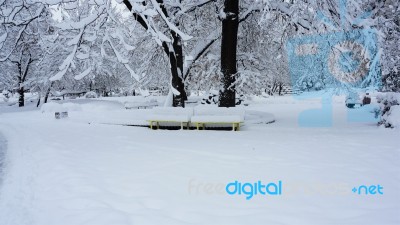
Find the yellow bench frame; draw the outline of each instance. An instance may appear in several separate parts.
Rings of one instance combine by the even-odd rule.
[[[194,123],[196,126],[197,130],[201,130],[200,129],[201,126],[203,131],[204,130],[206,124],[232,124],[232,131],[239,131],[241,122],[194,122]],[[149,128],[152,129],[153,129],[154,122],[155,124],[157,129],[159,129],[159,123],[162,122],[179,123],[181,124],[181,128],[183,131],[185,123],[187,130],[189,130],[190,126],[190,122],[179,121],[161,120],[147,120],[149,123]]]
[[[232,124],[232,131],[239,131],[240,129],[240,123],[242,122],[194,122],[196,125],[197,130],[201,130],[198,128],[202,127],[203,131],[205,127],[205,124]]]
[[[177,121],[161,120],[146,120],[150,123],[149,124],[150,129],[153,129],[153,123],[157,123],[156,124],[157,129],[159,129],[159,123],[162,122],[179,123],[181,124],[181,128],[183,131],[184,127],[184,125],[185,123],[188,130],[189,128],[190,122],[188,121]]]

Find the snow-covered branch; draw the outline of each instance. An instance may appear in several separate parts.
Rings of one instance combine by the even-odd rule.
[[[183,74],[185,79],[189,74],[192,66],[207,50],[215,41],[221,37],[221,33],[220,30],[216,30],[212,32],[211,33],[211,34],[204,39],[197,42],[196,46],[195,46],[187,57],[186,64],[187,64],[184,68]]]
[[[63,30],[76,29],[82,29],[95,21],[102,15],[105,13],[105,5],[101,6],[96,10],[96,13],[90,15],[76,22],[72,21],[67,21],[54,25],[57,27]]]
[[[191,39],[192,37],[186,34],[185,34],[178,29],[173,23],[171,23],[165,14],[166,9],[162,10],[160,7],[159,3],[155,0],[151,0],[153,4],[155,9],[168,26],[168,27],[182,38],[182,40],[186,41]]]

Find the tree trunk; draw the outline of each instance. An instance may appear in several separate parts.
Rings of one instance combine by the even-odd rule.
[[[172,87],[177,90],[180,94],[178,95],[174,93],[173,96],[173,107],[185,107],[185,101],[187,98],[186,92],[184,87],[184,83],[182,78],[183,74],[183,50],[181,44],[181,39],[173,30],[171,33],[173,38],[173,42],[172,46],[174,52],[171,52],[169,47],[167,43],[163,41],[163,47],[165,52],[168,52],[169,59],[172,79]]]
[[[18,93],[19,95],[19,107],[24,107],[24,88],[22,82],[20,82],[19,85]]]
[[[45,103],[47,103],[48,99],[51,89],[52,86],[54,82],[51,82],[50,86],[47,91],[45,95],[44,102]]]
[[[41,95],[40,90],[38,94],[38,99],[36,107],[39,107],[41,102]]]
[[[10,61],[17,65],[19,74],[18,77],[18,91],[17,91],[19,95],[19,107],[23,107],[24,105],[24,83],[28,74],[29,68],[31,64],[34,60],[32,59],[31,54],[29,54],[29,58],[27,62],[25,70],[23,70],[22,65],[22,59],[23,51],[21,55],[20,61]]]
[[[183,77],[183,58],[182,41],[180,36],[177,35],[171,28],[170,33],[173,39],[172,47],[171,49],[168,42],[162,42],[162,46],[164,51],[167,55],[169,57],[170,65],[172,80],[172,87],[177,90],[180,94],[179,95],[173,94],[173,107],[185,107],[185,100],[187,100],[187,96],[185,91]],[[129,0],[123,0],[123,2],[128,9],[128,10],[132,12],[135,19],[143,28],[147,30],[149,29],[148,25],[142,17],[138,14],[131,11],[133,7]],[[162,11],[165,17],[169,18],[169,16],[163,0],[157,0]],[[178,27],[179,25],[178,23],[174,24]],[[145,1],[141,3],[145,5]]]
[[[219,103],[219,107],[235,107],[235,98],[236,93],[234,84],[235,80],[235,76],[237,72],[236,58],[237,46],[237,37],[239,21],[239,0],[225,0],[224,7],[225,18],[223,18],[222,25],[221,55],[221,71],[223,76],[222,81],[222,90],[220,90]]]
[[[174,67],[171,67],[172,81],[172,87],[177,90],[180,94],[179,95],[173,94],[173,107],[185,107],[185,100],[187,100],[187,97],[182,78],[178,75],[178,68]]]

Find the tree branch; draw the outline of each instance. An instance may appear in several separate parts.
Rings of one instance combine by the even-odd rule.
[[[129,0],[123,0],[123,2],[130,12],[132,12],[132,13],[136,21],[139,22],[140,25],[146,30],[150,29],[149,28],[146,22],[141,15],[133,12],[132,11],[133,7]],[[144,5],[144,2],[143,3]]]

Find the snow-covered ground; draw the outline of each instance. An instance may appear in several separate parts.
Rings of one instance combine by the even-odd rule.
[[[0,132],[0,187],[1,187],[3,175],[4,165],[5,157],[6,145],[6,141],[2,134]]]
[[[68,225],[83,224],[87,225],[170,224],[263,224],[311,225],[345,224],[400,225],[400,153],[399,130],[377,127],[373,121],[354,123],[347,122],[348,111],[343,102],[343,97],[333,100],[333,123],[331,127],[311,128],[299,126],[298,117],[303,110],[320,107],[320,102],[315,100],[300,101],[287,97],[253,99],[246,110],[256,115],[274,115],[275,123],[247,123],[241,131],[152,130],[142,127],[111,125],[141,120],[148,110],[124,110],[115,105],[136,99],[109,98],[110,104],[97,102],[87,107],[88,101],[74,102],[81,105],[81,110],[71,111],[68,119],[55,120],[54,115],[36,110],[15,112],[6,106],[0,107],[0,131],[7,141],[4,181],[0,190],[0,225]],[[245,195],[228,195],[224,187],[233,181],[243,182],[282,182],[282,194],[275,196],[255,195],[247,201]],[[363,185],[368,186],[374,185],[383,187],[383,194],[359,194],[351,191]],[[355,109],[356,114],[373,118],[371,113]]]

